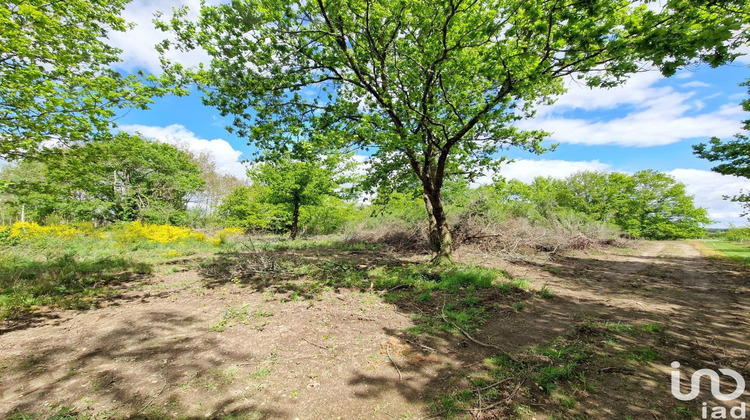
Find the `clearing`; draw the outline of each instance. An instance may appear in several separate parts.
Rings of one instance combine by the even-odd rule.
[[[731,367],[750,379],[750,274],[740,263],[703,256],[693,244],[685,242],[646,242],[633,249],[609,249],[511,261],[461,248],[456,258],[462,268],[444,273],[412,268],[425,258],[368,249],[320,247],[203,256],[199,259],[178,259],[146,276],[120,285],[123,291],[87,311],[47,310],[0,325],[0,417],[30,418],[57,415],[103,418],[183,418],[374,419],[443,417],[512,418],[670,419],[698,417],[702,401],[714,402],[706,392],[693,402],[680,402],[670,395],[670,362],[682,362],[683,377],[699,368]],[[750,403],[747,391],[741,400]]]

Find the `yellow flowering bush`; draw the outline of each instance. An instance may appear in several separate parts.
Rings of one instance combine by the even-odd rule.
[[[80,230],[68,225],[56,224],[42,226],[36,223],[30,222],[16,222],[9,226],[4,226],[0,227],[0,235],[5,236],[11,240],[16,239],[28,239],[42,237],[53,237],[69,239],[82,234]]]
[[[137,221],[126,224],[118,235],[120,241],[128,243],[144,240],[154,243],[159,243],[164,244],[169,243],[190,241],[205,242],[207,239],[205,234],[193,231],[192,229],[168,225],[145,224]]]

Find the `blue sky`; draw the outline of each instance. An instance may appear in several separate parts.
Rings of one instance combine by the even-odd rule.
[[[552,106],[541,109],[535,119],[521,122],[522,127],[543,129],[552,133],[550,141],[559,143],[557,150],[538,156],[517,150],[507,151],[516,160],[503,168],[502,175],[527,181],[537,176],[563,177],[581,170],[598,170],[631,172],[650,168],[669,173],[685,184],[698,205],[708,208],[710,217],[718,222],[714,226],[745,223],[746,219],[739,217],[740,206],[722,199],[722,195],[733,195],[743,188],[750,188],[747,180],[710,173],[711,163],[693,156],[691,146],[714,136],[728,138],[740,131],[741,121],[750,118],[738,105],[748,92],[738,84],[750,77],[750,57],[743,57],[736,62],[717,69],[701,66],[683,70],[669,80],[652,71],[635,74],[625,86],[607,90],[590,90],[570,80],[569,91]],[[221,170],[241,176],[245,173],[241,161],[249,157],[252,150],[245,140],[229,134],[224,128],[227,124],[216,110],[203,105],[198,94],[189,96],[159,98],[150,110],[124,112],[117,121],[121,129],[161,141],[181,143],[196,151],[206,150],[212,152]],[[139,69],[159,73],[159,60],[152,46],[165,36],[154,29],[151,20],[155,11],[169,11],[172,7],[186,5],[197,11],[199,0],[134,0],[126,9],[124,17],[138,26],[126,34],[113,34],[110,40],[124,51],[120,69],[127,72]],[[205,57],[198,53],[173,57],[189,64],[201,62]]]

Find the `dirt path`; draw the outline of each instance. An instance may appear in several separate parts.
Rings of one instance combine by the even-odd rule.
[[[52,413],[64,406],[105,417],[277,418],[282,419],[427,418],[432,395],[455,385],[470,372],[482,367],[482,360],[493,353],[464,339],[415,338],[402,332],[415,324],[403,308],[384,302],[379,294],[328,290],[311,300],[298,299],[292,294],[261,292],[230,283],[207,289],[197,271],[185,271],[153,278],[109,306],[85,312],[60,312],[42,324],[0,333],[0,418],[16,412]],[[592,380],[597,391],[580,396],[575,413],[585,418],[672,418],[677,403],[669,394],[669,362],[680,361],[686,369],[731,367],[750,379],[750,276],[732,264],[704,258],[691,244],[680,242],[649,242],[636,252],[615,249],[597,254],[575,254],[548,260],[508,262],[468,253],[462,259],[500,267],[529,280],[535,290],[547,284],[555,296],[551,299],[531,297],[517,313],[499,312],[474,334],[514,355],[551,342],[584,321],[636,326],[654,323],[664,327],[660,334],[632,335],[632,342],[622,341],[617,346],[651,349],[657,357],[647,363],[637,362],[619,369],[603,370]],[[542,419],[552,414],[540,403],[532,417]]]

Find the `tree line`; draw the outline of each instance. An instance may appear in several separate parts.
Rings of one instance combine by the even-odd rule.
[[[145,178],[98,163],[99,174],[88,180],[65,180],[50,142],[79,151],[84,143],[101,143],[102,153],[116,153],[111,139],[118,137],[113,118],[119,108],[147,108],[154,96],[188,93],[193,86],[202,92],[203,102],[234,118],[230,130],[262,151],[262,162],[280,166],[285,158],[300,161],[300,145],[310,145],[318,154],[327,155],[360,149],[372,157],[362,187],[382,198],[418,185],[428,221],[430,246],[436,263],[450,258],[453,246],[444,193],[449,180],[457,176],[469,182],[497,163],[497,155],[509,146],[543,154],[546,132],[521,130],[514,122],[533,116],[537,105],[549,103],[565,91],[564,78],[575,77],[591,87],[616,87],[647,66],[669,77],[684,66],[702,62],[714,67],[733,61],[749,40],[750,6],[746,0],[676,0],[657,5],[625,0],[532,2],[515,0],[303,1],[254,0],[202,6],[197,20],[191,20],[183,7],[155,24],[172,36],[155,47],[162,53],[163,75],[123,75],[113,70],[121,52],[106,43],[108,33],[129,28],[120,15],[127,2],[17,0],[0,3],[0,154],[7,159],[33,158],[47,167],[42,174],[64,188],[45,192],[51,197],[73,197],[54,206],[68,217],[96,217],[106,221],[119,218],[153,218],[178,222],[188,208],[188,197],[200,189],[201,181],[177,152],[142,150],[156,162],[162,154],[169,160],[170,180],[150,171]],[[695,150],[700,156],[729,164],[717,166],[717,171],[745,176],[747,161],[747,137],[742,135],[725,146],[719,139]],[[205,50],[211,62],[192,69],[167,57],[170,50]],[[268,197],[294,196],[299,204],[307,200],[303,190],[283,190]],[[292,225],[301,215],[302,203],[291,215]],[[133,157],[133,165],[150,165]],[[736,198],[747,203],[746,194]]]

